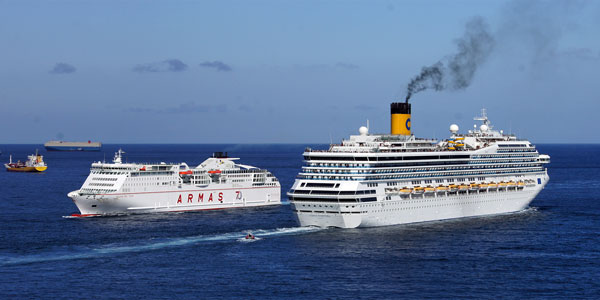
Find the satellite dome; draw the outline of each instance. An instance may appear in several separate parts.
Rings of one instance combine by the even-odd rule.
[[[480,130],[483,132],[486,132],[489,128],[487,125],[483,124],[480,126]]]
[[[368,128],[364,126],[361,126],[359,129],[360,136],[361,135],[367,135],[368,133]]]
[[[459,126],[455,124],[451,124],[449,129],[451,133],[457,133],[459,129]]]

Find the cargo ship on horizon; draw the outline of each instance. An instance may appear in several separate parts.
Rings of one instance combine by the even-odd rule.
[[[99,142],[94,142],[90,141],[84,142],[78,142],[56,141],[49,141],[44,144],[45,149],[48,151],[100,151],[103,145]]]

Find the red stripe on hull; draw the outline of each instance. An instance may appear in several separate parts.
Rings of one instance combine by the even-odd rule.
[[[99,214],[72,214],[71,217],[75,217],[82,218],[87,217],[102,216]]]

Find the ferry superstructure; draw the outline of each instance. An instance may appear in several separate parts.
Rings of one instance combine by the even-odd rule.
[[[314,150],[307,148],[304,153],[304,165],[291,189],[287,194],[299,223],[303,226],[335,227],[348,228],[381,226],[516,212],[525,209],[550,180],[544,165],[550,162],[550,156],[539,153],[529,141],[494,130],[484,110],[475,120],[483,121],[481,126],[460,135],[456,124],[450,125],[451,137],[442,141],[418,138],[410,133],[410,103],[391,103],[391,134],[373,135],[368,133],[368,128],[360,127],[358,135],[353,135],[338,145],[331,145],[328,150]]]
[[[122,152],[119,148],[112,163],[92,162],[90,173],[80,189],[68,194],[81,212],[80,216],[89,216],[140,213],[204,210],[271,205],[280,204],[280,184],[275,176],[269,171],[251,166],[234,163],[239,158],[230,158],[225,154],[218,152],[197,166],[192,168],[185,163],[174,164],[160,163],[149,164],[131,163],[122,163]]]

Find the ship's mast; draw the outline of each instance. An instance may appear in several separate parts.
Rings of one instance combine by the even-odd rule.
[[[115,154],[115,156],[113,160],[113,163],[117,164],[121,164],[122,162],[122,154],[125,153],[125,152],[121,150],[123,149],[119,149]]]
[[[473,118],[477,121],[482,121],[484,125],[485,125],[489,128],[487,129],[492,129],[492,125],[487,116],[486,109],[484,108],[482,108],[481,112],[481,116]]]

